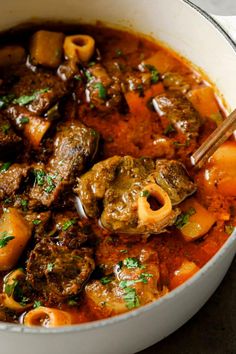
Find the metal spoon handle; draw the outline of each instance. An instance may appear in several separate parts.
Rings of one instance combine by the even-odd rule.
[[[203,165],[209,158],[217,149],[217,148],[231,136],[233,132],[236,128],[236,108],[223,122],[220,126],[217,127],[214,131],[204,142],[194,153],[190,158],[191,164],[199,168],[203,166]]]

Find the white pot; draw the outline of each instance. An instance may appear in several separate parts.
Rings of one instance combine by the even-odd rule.
[[[223,30],[209,17],[203,14],[200,10],[182,0],[50,0],[8,0],[1,4],[0,19],[0,30],[33,18],[54,19],[89,22],[93,22],[98,19],[116,25],[130,26],[137,31],[149,34],[166,43],[175,50],[203,69],[217,86],[230,106],[235,107],[236,103],[236,53],[233,44]],[[129,313],[112,318],[81,325],[56,329],[30,328],[0,323],[0,353],[5,354],[108,354],[120,354],[133,353],[153,344],[173,332],[196,313],[212,294],[224,276],[236,252],[236,235],[234,233],[215,256],[194,276],[180,287],[157,301]]]

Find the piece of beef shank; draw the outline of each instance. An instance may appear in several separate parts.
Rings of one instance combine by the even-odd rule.
[[[99,135],[94,130],[89,128],[77,121],[68,121],[60,126],[54,140],[53,154],[49,161],[49,162],[45,169],[41,171],[43,183],[39,184],[35,183],[29,194],[30,201],[28,206],[33,207],[42,205],[48,207],[57,200],[62,190],[67,186],[73,184],[75,177],[79,175],[83,170],[86,164],[92,160],[97,150]]]
[[[31,252],[27,262],[27,266],[26,270],[27,274],[26,278],[34,290],[39,296],[44,298],[47,302],[52,304],[65,301],[71,297],[77,295],[82,289],[95,267],[91,249],[85,248],[76,249],[72,250],[65,246],[56,245],[50,238],[43,238],[35,247]]]

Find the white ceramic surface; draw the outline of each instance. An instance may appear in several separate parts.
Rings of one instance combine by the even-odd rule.
[[[181,0],[52,0],[8,0],[0,5],[0,30],[35,17],[68,20],[80,20],[92,22],[98,19],[117,25],[132,26],[137,31],[150,34],[164,42],[202,68],[216,84],[225,97],[230,106],[234,107],[236,102],[236,54],[235,49],[225,33],[217,28],[215,23],[203,16],[200,12]],[[99,354],[128,354],[136,352],[160,340],[178,328],[197,312],[212,294],[224,276],[236,252],[236,234],[234,234],[204,268],[184,284],[156,302],[126,314],[109,319],[78,326],[47,330],[4,324],[0,324],[0,354]]]

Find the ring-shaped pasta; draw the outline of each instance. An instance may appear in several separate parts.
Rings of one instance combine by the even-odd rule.
[[[28,308],[33,306],[31,305],[33,304],[24,304],[17,302],[14,298],[14,286],[15,282],[20,280],[21,279],[25,280],[25,274],[22,269],[17,269],[5,276],[4,281],[3,290],[3,294],[1,294],[1,299],[3,306],[17,312],[24,311]],[[9,287],[11,288],[12,286],[12,290],[11,294],[8,293],[7,288],[9,289]]]
[[[172,210],[172,206],[171,201],[167,193],[158,185],[153,183],[146,186],[142,191],[138,199],[138,213],[139,223],[142,225],[152,225],[160,222],[171,214]],[[152,210],[148,200],[149,195],[153,197],[162,205],[158,210]]]
[[[24,317],[23,323],[27,326],[39,326],[48,328],[53,327],[71,325],[72,323],[72,319],[70,314],[64,311],[52,308],[44,307],[39,307],[37,308],[32,310],[27,313]]]
[[[94,52],[95,48],[95,43],[94,39],[90,36],[86,35],[74,35],[72,36],[67,36],[64,41],[64,47],[63,45],[65,56],[70,60],[72,60],[76,62],[80,61],[84,62],[88,62],[91,58]]]

